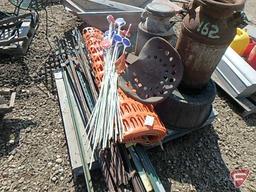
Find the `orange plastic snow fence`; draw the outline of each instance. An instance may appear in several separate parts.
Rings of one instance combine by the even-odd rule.
[[[119,88],[118,90],[120,99],[120,105],[123,122],[125,128],[125,132],[123,136],[123,143],[139,143],[145,145],[152,144],[161,141],[165,136],[167,131],[163,124],[156,113],[155,113],[153,105],[146,105],[136,101],[128,96]],[[95,28],[91,27],[86,27],[83,32],[83,36],[91,61],[92,69],[94,73],[96,85],[99,87],[103,77],[103,65],[104,67],[103,51],[101,45],[102,40],[104,35],[101,31]]]

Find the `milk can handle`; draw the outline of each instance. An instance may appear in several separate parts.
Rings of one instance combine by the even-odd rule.
[[[144,10],[141,14],[141,21],[144,22],[145,22],[147,17],[148,17],[148,11]]]

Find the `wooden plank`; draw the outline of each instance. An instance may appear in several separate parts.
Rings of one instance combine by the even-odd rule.
[[[13,110],[15,101],[16,94],[17,93],[12,90],[14,89],[2,88],[0,90],[0,96],[6,96],[10,97],[9,105],[8,103],[7,105],[7,100],[4,99],[4,97],[0,97],[0,114],[1,118],[7,113],[11,112]],[[3,99],[3,102],[2,100]]]
[[[86,131],[82,117],[80,114],[80,107],[76,102],[76,96],[75,96],[73,91],[72,91],[70,86],[69,85],[70,90],[65,90],[70,92],[68,92],[71,97],[71,105],[76,119],[76,123],[77,125],[78,131],[82,137],[82,144],[84,147],[84,149],[87,149],[86,153],[86,157],[87,157],[91,157],[92,153],[91,148],[89,145],[89,143]],[[96,160],[93,158],[92,162],[94,162]],[[88,164],[90,160],[89,158],[88,158]]]
[[[11,95],[9,106],[13,108],[14,106],[16,96],[16,92],[12,92]]]
[[[0,88],[0,95],[9,95],[13,90],[14,89],[6,88]]]
[[[83,175],[83,169],[77,140],[75,132],[74,123],[71,114],[70,106],[68,101],[67,94],[62,76],[62,71],[58,71],[54,73],[56,83],[60,106],[62,119],[67,142],[71,165],[73,174],[74,174],[75,179],[78,177]],[[88,151],[86,152],[86,156],[90,157],[91,153],[92,153],[90,147],[88,147],[89,143],[82,120],[81,116],[77,116],[78,122],[79,127],[78,127],[83,136],[83,144]],[[92,169],[92,170],[97,169],[98,169],[99,165],[97,161],[93,158]],[[78,106],[73,106],[73,110],[78,110]]]
[[[57,89],[62,119],[67,142],[71,165],[74,176],[75,178],[84,173],[83,172],[82,165],[80,156],[74,128],[70,110],[64,84],[62,77],[61,72],[57,72],[56,74],[55,72],[55,78]]]

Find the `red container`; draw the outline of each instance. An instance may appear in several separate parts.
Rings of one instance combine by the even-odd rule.
[[[254,41],[254,40],[250,38],[250,41],[245,50],[243,54],[242,55],[243,57],[248,58],[249,55],[253,48],[254,47],[256,46],[256,41]]]
[[[250,53],[247,61],[251,66],[251,67],[255,69],[253,70],[256,70],[256,44],[253,49],[252,49]]]

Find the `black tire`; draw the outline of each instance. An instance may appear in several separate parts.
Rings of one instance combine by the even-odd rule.
[[[211,112],[212,108],[212,103],[216,95],[216,88],[215,83],[211,80],[206,87],[197,94],[192,95],[175,90],[167,99],[160,103],[155,106],[156,111],[160,118],[167,128],[172,129],[178,129],[180,128],[185,129],[189,129],[199,127],[207,120]]]

